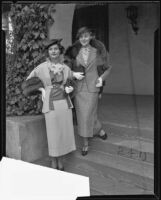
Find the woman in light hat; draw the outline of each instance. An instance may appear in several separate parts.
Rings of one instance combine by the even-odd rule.
[[[27,78],[28,83],[30,79],[31,83],[33,78],[37,77],[43,83],[43,87],[40,87],[40,83],[38,90],[42,92],[42,97],[43,103],[42,112],[44,113],[45,117],[47,135],[49,155],[52,159],[52,167],[60,170],[64,170],[63,162],[62,161],[62,157],[66,154],[75,150],[76,149],[75,142],[73,125],[72,110],[73,106],[68,94],[73,91],[73,87],[66,85],[67,80],[74,78],[79,79],[79,80],[83,78],[82,73],[76,72],[72,72],[68,66],[64,64],[62,57],[63,51],[64,49],[60,42],[63,39],[55,39],[47,41],[49,42],[46,48],[48,56],[46,61],[37,66],[29,75]],[[34,86],[34,91],[36,88]]]
[[[74,103],[76,111],[78,129],[78,133],[83,139],[83,143],[82,154],[83,156],[87,155],[89,146],[88,139],[93,137],[95,135],[104,140],[107,139],[107,133],[103,129],[101,124],[97,117],[97,108],[100,89],[102,87],[105,80],[111,69],[111,67],[109,64],[108,53],[104,45],[101,41],[95,39],[91,30],[87,27],[83,27],[78,30],[77,37],[78,40],[71,46],[66,50],[65,56],[66,60],[66,64],[74,71],[79,71],[84,72],[85,77],[81,80],[77,80],[76,83]]]

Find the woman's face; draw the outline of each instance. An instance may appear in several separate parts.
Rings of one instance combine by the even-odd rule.
[[[50,46],[48,50],[49,56],[51,59],[55,59],[59,57],[60,55],[60,50],[57,44],[53,44],[55,45]]]
[[[81,35],[79,38],[79,40],[82,46],[87,46],[90,42],[90,41],[92,38],[91,34],[88,32],[86,32],[82,34]]]

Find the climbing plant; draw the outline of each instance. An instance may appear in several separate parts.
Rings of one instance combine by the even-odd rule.
[[[48,35],[48,27],[54,23],[54,19],[53,18],[55,10],[55,4],[40,4],[36,3],[30,4],[24,4],[16,3],[11,5],[10,15],[12,23],[13,29],[13,37],[12,50],[13,54],[7,54],[6,57],[6,116],[25,115],[31,115],[40,113],[42,104],[40,94],[39,96],[25,97],[21,88],[23,82],[32,70],[38,65],[45,60],[44,53],[44,49]]]

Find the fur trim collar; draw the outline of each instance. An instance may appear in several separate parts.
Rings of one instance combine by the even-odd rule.
[[[104,61],[104,58],[106,61],[107,57],[107,53],[106,49],[104,45],[101,41],[94,39],[92,39],[90,43],[91,46],[97,49],[97,55],[101,57]],[[76,41],[73,45],[68,47],[65,53],[65,56],[69,57],[71,59],[75,59],[79,52],[81,48],[81,45],[79,41]]]

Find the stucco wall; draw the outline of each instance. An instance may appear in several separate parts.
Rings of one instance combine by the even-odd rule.
[[[138,4],[139,10],[139,16],[138,20],[139,30],[138,35],[135,35],[131,28],[131,26],[128,22],[126,15],[125,8],[129,5],[127,4],[109,3],[109,45],[110,57],[111,63],[113,67],[110,75],[107,79],[105,89],[104,87],[104,92],[107,93],[132,94],[133,93],[138,94],[149,95],[153,95],[154,91],[154,31],[158,28],[159,24],[159,13],[158,4],[154,3],[150,3]],[[57,4],[56,6],[55,21],[54,25],[49,29],[49,38],[63,38],[62,44],[66,47],[71,44],[71,40],[72,22],[75,4]]]
[[[158,4],[151,3],[151,4],[146,3],[144,4],[138,4],[138,9],[139,14],[138,23],[139,28],[138,35],[135,35],[131,27],[127,20],[126,15],[125,8],[129,5],[125,4],[109,4],[109,29],[110,57],[113,68],[109,77],[109,80],[107,81],[106,90],[109,93],[114,93],[129,94],[133,93],[138,94],[152,95],[154,92],[154,31],[158,28],[159,24],[158,9]]]
[[[71,37],[72,24],[73,16],[74,12],[75,4],[56,4],[55,8],[56,10],[55,14],[53,15],[55,20],[54,24],[49,30],[49,37],[50,39],[55,38],[62,38],[62,44],[65,48],[70,45],[71,45],[72,35]]]

